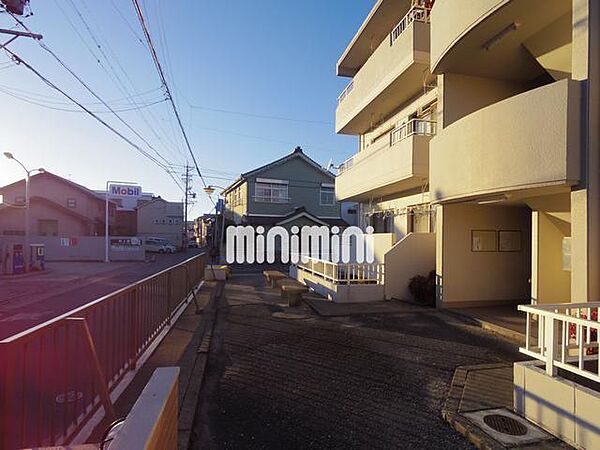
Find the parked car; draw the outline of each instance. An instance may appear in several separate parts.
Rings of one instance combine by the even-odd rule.
[[[145,241],[146,251],[150,252],[159,253],[174,253],[177,251],[176,247],[167,240],[166,239],[149,237]]]
[[[188,242],[188,248],[199,248],[199,246],[196,240],[193,239]]]

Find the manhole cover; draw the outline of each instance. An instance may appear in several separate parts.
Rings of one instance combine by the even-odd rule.
[[[496,431],[513,436],[522,436],[526,435],[528,430],[527,427],[520,422],[512,418],[505,415],[497,414],[486,415],[483,419],[484,423]]]

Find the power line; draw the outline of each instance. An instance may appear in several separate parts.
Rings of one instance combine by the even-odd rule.
[[[114,61],[136,93],[135,86],[125,70],[114,52],[110,51],[110,45],[104,46],[99,39],[95,35],[92,28],[76,5],[72,0],[68,0],[76,13],[99,52],[99,57],[94,51],[71,20],[67,12],[63,9],[58,0],[55,0],[55,3],[88,51],[107,75],[113,83],[126,98],[129,104],[135,107],[140,106],[134,99],[135,95],[131,94],[105,51],[104,47],[111,53]],[[175,156],[171,151],[169,147],[163,143],[163,140],[154,128],[158,128],[170,142],[174,148],[178,148],[178,144],[171,141],[168,135],[161,126],[160,121],[153,115],[151,109],[147,112],[153,120],[154,125],[150,124],[143,111],[138,110],[139,116],[154,136],[163,146],[168,152]],[[107,66],[101,61],[102,57],[105,61]],[[162,92],[162,85],[160,88]]]
[[[186,132],[176,105],[174,100],[159,59],[146,23],[138,0],[132,0],[141,26],[149,48],[150,53],[158,73],[167,95],[167,98],[171,105],[181,132],[198,174],[205,188],[209,186],[204,179],[199,167]],[[214,202],[210,196],[208,197]]]
[[[305,123],[325,125],[330,126],[335,124],[332,122],[321,121],[304,119],[294,118],[279,116],[265,115],[241,111],[213,108],[191,104],[189,106],[193,109],[204,110],[214,112],[230,114],[263,119]]]
[[[118,119],[123,124],[149,147],[161,159],[168,165],[169,161],[163,157],[161,153],[149,143],[147,139],[136,130],[127,122],[101,97],[58,56],[55,52],[42,42],[38,41],[39,45],[57,61],[72,76],[94,97]],[[167,166],[161,163],[160,164],[161,167],[166,170],[169,175],[175,182],[180,189],[182,189],[182,187],[173,175],[168,170]],[[25,30],[30,31],[26,25],[12,14],[11,14],[15,19]],[[131,141],[127,140],[131,144],[145,155],[150,155],[137,146]],[[94,112],[86,108],[81,104],[77,104],[89,114],[95,114]]]
[[[42,102],[29,98],[10,92],[10,91],[0,87],[0,92],[4,93],[4,94],[24,102],[48,109],[58,111],[74,113],[86,113],[78,109],[73,109],[41,103]],[[166,102],[166,98],[137,107],[131,107],[119,109],[115,109],[112,111],[101,110],[97,110],[91,111],[97,114],[108,114],[116,112],[121,112],[138,111],[144,108]]]
[[[48,79],[20,57],[5,46],[4,49],[13,59],[16,63],[21,64],[33,73],[50,87],[60,93],[83,110],[89,115],[95,119],[147,158],[166,171],[169,176],[173,179],[179,188],[182,188],[177,180],[170,172],[167,167],[128,138],[90,110]]]

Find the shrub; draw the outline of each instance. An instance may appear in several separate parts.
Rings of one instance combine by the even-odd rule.
[[[435,271],[431,271],[428,275],[429,276],[417,275],[409,280],[409,290],[415,301],[421,304],[429,306],[435,306],[436,280],[436,275]]]

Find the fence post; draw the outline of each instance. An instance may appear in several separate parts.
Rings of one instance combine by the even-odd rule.
[[[167,272],[167,297],[168,319],[168,324],[171,325],[171,322],[173,313],[172,304],[172,273],[174,269],[172,269]]]
[[[554,318],[550,317],[546,317],[545,324],[545,333],[546,355],[546,370],[547,374],[553,377],[556,376],[557,371],[554,365],[554,360],[556,351],[557,343],[557,335],[555,332],[555,322]]]
[[[135,370],[137,366],[137,342],[139,322],[138,318],[139,306],[139,290],[136,286],[131,292],[132,296],[130,304],[130,327],[129,334],[130,338],[129,359],[129,370]]]
[[[11,441],[11,429],[14,433],[19,429],[14,422],[20,411],[15,406],[9,404],[9,396],[11,392],[17,392],[17,387],[13,385],[9,376],[10,372],[9,349],[10,344],[0,343],[0,448],[9,448],[12,446]]]

